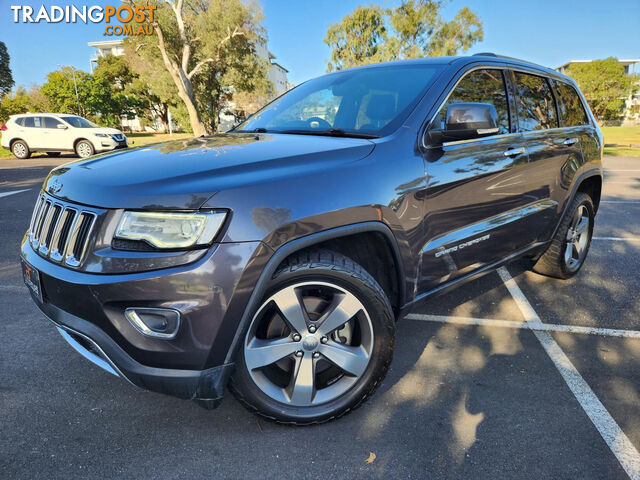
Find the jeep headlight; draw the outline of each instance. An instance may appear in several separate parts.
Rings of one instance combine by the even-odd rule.
[[[116,229],[115,238],[130,240],[144,241],[159,249],[170,249],[187,248],[199,245],[206,245],[212,242],[223,224],[226,216],[226,212],[207,212],[185,213],[161,212],[145,212],[125,211]]]
[[[102,133],[95,133],[93,134],[97,137],[105,138],[110,137],[110,135]]]

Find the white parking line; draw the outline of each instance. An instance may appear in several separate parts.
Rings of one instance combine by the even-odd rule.
[[[640,200],[622,201],[617,201],[601,200],[600,203],[603,204],[640,204]]]
[[[595,236],[591,238],[594,240],[615,241],[637,242],[640,241],[640,237],[595,237]]]
[[[484,326],[519,329],[542,331],[551,331],[580,334],[617,337],[635,338],[640,339],[640,331],[619,329],[602,328],[579,326],[554,324],[522,322],[505,320],[461,317],[455,317],[419,314],[409,314],[404,317],[410,320],[428,321],[433,322],[452,324],[475,326]]]
[[[599,432],[628,475],[631,480],[640,480],[640,454],[600,401],[560,347],[551,336],[549,332],[542,330],[534,330],[534,333],[583,409]],[[538,327],[543,323],[535,311],[505,267],[500,267],[498,273],[528,323]]]
[[[18,190],[14,191],[4,192],[0,193],[0,198],[16,194],[24,192],[29,190],[31,189],[21,189],[23,190]]]

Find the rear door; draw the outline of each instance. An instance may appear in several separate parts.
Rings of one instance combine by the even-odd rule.
[[[30,148],[35,149],[39,149],[45,147],[45,137],[43,134],[43,127],[42,118],[38,116],[29,116],[24,119],[23,127],[24,126],[24,139]]]
[[[522,196],[529,186],[525,173],[528,160],[522,137],[517,131],[510,108],[503,68],[484,67],[471,70],[459,80],[430,123],[428,131],[442,129],[447,108],[450,104],[462,102],[492,103],[498,114],[498,134],[478,139],[447,142],[440,145],[426,145],[423,154],[427,179],[425,206],[425,242],[421,254],[421,274],[418,284],[418,294],[427,292],[442,283],[450,281],[482,268],[526,246],[529,240],[518,221],[527,212],[525,207],[529,200]]]
[[[561,125],[564,131],[565,143],[569,142],[577,146],[575,140],[579,139],[580,148],[582,156],[578,155],[577,147],[574,155],[566,160],[561,168],[561,188],[568,189],[578,168],[586,161],[600,158],[600,143],[595,128],[591,123],[579,95],[573,85],[554,79],[552,83],[557,101]]]
[[[539,215],[532,217],[530,223],[531,232],[537,241],[546,241],[552,235],[557,219],[561,212],[566,194],[566,189],[559,180],[566,165],[580,164],[582,155],[579,138],[579,133],[571,129],[563,128],[560,124],[556,102],[550,79],[542,75],[532,72],[513,70],[512,77],[514,84],[516,108],[518,119],[518,129],[523,135],[529,155],[529,164],[527,175],[529,186],[527,194],[533,201],[545,203],[549,208],[542,210]]]

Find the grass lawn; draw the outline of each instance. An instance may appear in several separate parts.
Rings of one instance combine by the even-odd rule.
[[[633,156],[640,157],[640,147],[627,147],[631,144],[640,144],[640,126],[631,126],[627,127],[601,127],[604,137],[605,144],[617,144],[623,146],[615,147],[605,147],[604,151],[605,155],[622,156]]]
[[[171,140],[175,140],[192,137],[192,134],[176,133],[172,135],[166,134],[157,134],[135,133],[133,134],[126,134],[127,138],[134,141],[133,147],[168,141]],[[0,159],[5,158],[14,158],[12,153],[8,150],[0,147]],[[44,153],[36,153],[32,156],[38,156],[45,155]]]

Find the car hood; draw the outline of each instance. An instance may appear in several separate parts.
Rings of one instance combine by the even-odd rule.
[[[374,143],[368,140],[305,135],[232,133],[163,143],[95,157],[62,165],[51,171],[44,184],[45,190],[56,197],[73,202],[105,208],[176,209],[197,209],[218,191],[237,186],[324,171],[337,163],[357,160],[366,156],[374,149]]]

